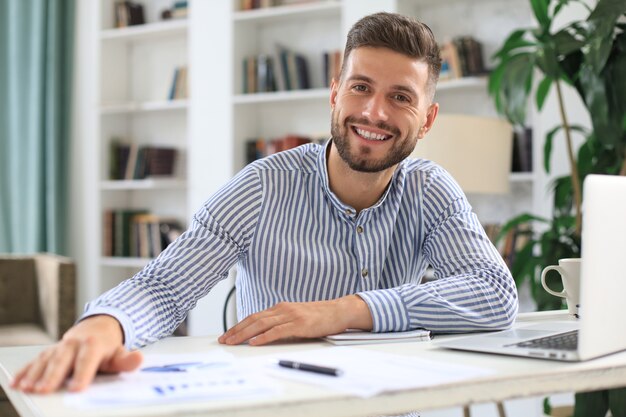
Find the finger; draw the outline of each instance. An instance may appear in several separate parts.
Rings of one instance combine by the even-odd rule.
[[[286,317],[281,315],[282,316],[277,316],[263,317],[251,323],[247,326],[225,339],[225,344],[232,345],[240,344],[267,331],[272,328],[280,325],[284,323]]]
[[[270,317],[276,313],[269,309],[251,315],[246,318],[229,329],[229,330],[217,339],[221,343],[225,343],[235,335],[243,331],[251,325],[265,318]]]
[[[33,363],[31,362],[26,365],[19,371],[15,375],[12,381],[10,386],[15,389],[19,389],[22,380],[24,379]]]
[[[114,355],[108,363],[106,368],[100,368],[105,372],[111,372],[115,373],[122,372],[128,372],[134,370],[140,366],[143,360],[143,354],[138,351],[127,351],[124,347],[120,346]]]
[[[45,369],[50,358],[53,354],[55,348],[51,348],[44,351],[40,353],[36,360],[31,363],[28,369],[23,377],[20,382],[19,389],[25,392],[33,392],[33,388],[37,383],[41,377]]]
[[[286,323],[273,327],[261,334],[249,340],[249,344],[254,346],[258,346],[263,345],[286,338],[295,336],[295,330],[292,322]]]
[[[48,393],[57,389],[61,386],[73,368],[77,348],[72,348],[68,349],[56,349],[54,353],[49,359],[41,377],[40,378],[33,388],[33,391],[37,393]],[[77,345],[71,344],[74,346],[79,346]]]
[[[74,370],[68,385],[68,390],[75,392],[83,389],[92,382],[97,372],[98,367],[103,359],[103,353],[96,346],[95,341],[92,337],[88,337],[80,346],[74,360]]]

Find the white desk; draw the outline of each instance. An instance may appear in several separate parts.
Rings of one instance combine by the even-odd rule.
[[[358,416],[399,414],[413,410],[423,410],[502,400],[519,397],[626,386],[626,351],[583,363],[562,363],[543,360],[451,351],[437,348],[430,341],[363,346],[358,347],[452,363],[467,364],[493,369],[496,373],[488,377],[450,384],[383,394],[366,399],[349,396],[317,386],[283,380],[284,392],[272,398],[246,401],[215,401],[88,411],[69,408],[64,405],[62,393],[44,396],[23,394],[7,388],[13,374],[39,351],[40,347],[0,348],[0,383],[22,417],[169,416],[235,416],[239,417],[346,416]],[[161,353],[200,352],[219,346],[214,337],[168,338],[146,348],[144,352]],[[239,357],[297,350],[306,350],[331,345],[317,341],[261,347],[236,346],[224,348]],[[520,315],[518,322],[540,321],[563,318],[563,312],[553,313],[535,313]]]

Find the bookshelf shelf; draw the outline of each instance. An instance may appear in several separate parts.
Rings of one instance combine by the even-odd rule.
[[[510,175],[510,181],[516,183],[531,183],[535,180],[535,176],[533,172],[512,172]]]
[[[264,8],[234,12],[233,19],[235,23],[242,22],[253,22],[259,24],[271,25],[296,18],[300,16],[304,16],[308,19],[318,19],[327,16],[335,15],[341,11],[341,2],[334,0],[326,0],[300,4],[288,5]]]
[[[100,111],[102,115],[113,114],[137,113],[148,112],[154,112],[178,110],[185,110],[188,108],[189,104],[188,100],[184,99],[172,100],[138,102],[116,103],[104,104],[100,106]]]
[[[187,185],[186,181],[177,179],[163,178],[147,178],[149,179],[137,180],[109,180],[101,182],[101,190],[106,191],[121,191],[144,190],[155,190],[178,189],[185,189]]]
[[[438,83],[437,88],[437,92],[446,91],[451,91],[460,89],[473,88],[486,88],[488,84],[488,78],[483,76],[484,77],[477,77],[471,76],[469,77],[464,77],[455,79],[443,80]]]
[[[277,102],[281,102],[328,99],[330,94],[330,89],[326,88],[320,88],[316,89],[284,91],[248,94],[239,94],[234,96],[234,104],[257,104]],[[474,88],[486,88],[487,84],[487,77],[465,77],[463,78],[455,79],[443,81],[438,84],[437,91],[451,91],[459,89]]]
[[[234,100],[234,104],[257,104],[277,102],[302,101],[309,100],[329,99],[330,89],[326,88],[319,88],[317,89],[298,90],[286,91],[281,91],[264,93],[244,94],[235,95]]]
[[[102,257],[100,262],[102,266],[110,267],[125,268],[142,268],[150,262],[152,258],[120,257]]]
[[[158,39],[163,37],[182,36],[186,35],[189,25],[187,19],[156,22],[122,28],[105,29],[100,32],[100,39],[103,41],[109,41],[128,42]]]

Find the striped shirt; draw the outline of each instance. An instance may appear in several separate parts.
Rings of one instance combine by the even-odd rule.
[[[407,159],[399,164],[385,193],[375,205],[356,213],[355,209],[341,202],[329,188],[325,146],[309,144],[256,161],[245,168],[206,202],[195,215],[190,228],[141,271],[87,305],[85,315],[108,314],[118,319],[124,329],[126,346],[134,349],[170,335],[200,299],[237,264],[237,303],[239,320],[282,301],[301,302],[333,299],[357,293],[369,306],[375,332],[402,331],[422,327],[439,333],[506,328],[511,325],[517,312],[517,291],[513,280],[503,260],[488,238],[460,188],[447,172],[430,161]],[[424,283],[420,280],[430,264],[437,279]]]

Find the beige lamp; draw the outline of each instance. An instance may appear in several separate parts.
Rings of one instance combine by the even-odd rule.
[[[440,114],[437,117],[433,126],[423,139],[418,141],[417,145],[411,156],[415,158],[424,158],[434,161],[449,171],[459,184],[465,193],[470,194],[478,193],[489,194],[508,193],[510,188],[509,178],[511,169],[513,130],[511,125],[506,121],[497,118],[452,114]]]

